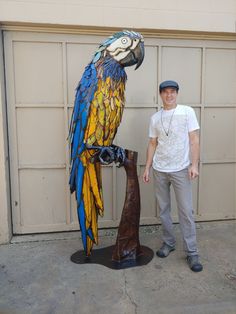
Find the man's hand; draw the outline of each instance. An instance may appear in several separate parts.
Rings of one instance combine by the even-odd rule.
[[[150,179],[150,169],[152,164],[153,158],[157,145],[157,138],[150,138],[149,141],[147,151],[147,156],[145,170],[142,177],[144,183],[148,183]]]
[[[145,170],[143,174],[143,178],[142,176],[143,180],[143,182],[146,183],[148,183],[150,179],[150,170],[147,168],[145,168]]]
[[[197,177],[198,176],[199,176],[198,166],[191,165],[188,170],[190,180],[191,179],[193,179]]]

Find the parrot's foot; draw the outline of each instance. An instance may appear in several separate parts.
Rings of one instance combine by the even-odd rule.
[[[118,167],[120,167],[124,165],[125,160],[126,156],[125,151],[124,149],[118,146],[114,145],[110,146],[114,149],[115,155],[115,162],[118,163]]]
[[[91,161],[94,162],[97,160],[99,160],[102,164],[107,165],[111,164],[113,162],[117,163],[119,168],[120,167],[123,166],[126,157],[125,155],[125,151],[124,149],[120,147],[115,145],[107,146],[100,146],[86,145],[87,149],[93,149],[98,151],[91,157]]]

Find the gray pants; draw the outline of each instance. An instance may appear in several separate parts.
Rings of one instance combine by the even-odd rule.
[[[160,218],[162,223],[163,231],[163,241],[171,246],[175,246],[175,238],[173,230],[173,225],[171,215],[170,185],[172,184],[175,194],[178,210],[179,221],[184,243],[184,248],[187,255],[194,255],[198,254],[196,239],[196,231],[193,213],[192,194],[192,185],[188,175],[188,170],[187,168],[180,171],[171,173],[161,172],[153,169],[154,177],[154,184],[157,201],[159,205],[160,211]]]

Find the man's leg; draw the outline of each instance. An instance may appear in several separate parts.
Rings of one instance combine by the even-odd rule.
[[[170,185],[169,176],[167,173],[160,172],[153,169],[154,179],[154,185],[156,198],[159,206],[160,212],[160,218],[162,223],[163,235],[163,242],[170,246],[170,247],[174,247],[175,245],[175,238],[173,230],[173,225],[171,216],[170,211],[171,213],[170,189]]]
[[[180,227],[182,232],[184,243],[184,247],[187,255],[189,256],[198,255],[196,236],[196,229],[194,219],[193,211],[192,192],[192,186],[191,181],[188,174],[188,168],[180,171],[172,173],[170,174],[171,179],[170,179],[174,189],[177,203]]]

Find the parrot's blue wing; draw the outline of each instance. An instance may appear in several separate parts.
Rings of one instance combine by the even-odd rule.
[[[76,93],[74,107],[70,126],[69,137],[71,145],[71,166],[70,177],[69,181],[71,193],[76,191],[76,195],[78,216],[80,224],[83,244],[86,250],[86,218],[83,198],[82,193],[84,173],[84,167],[80,158],[81,153],[85,150],[84,136],[88,120],[91,101],[93,100],[95,92],[97,88],[97,72],[93,63],[90,63],[85,69],[85,70],[77,88]]]

